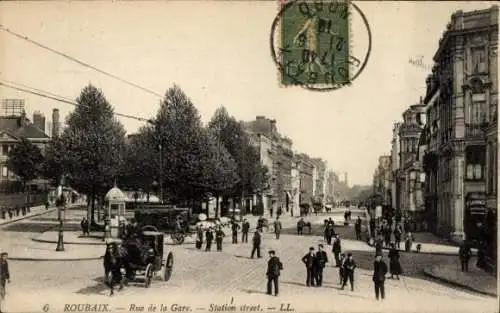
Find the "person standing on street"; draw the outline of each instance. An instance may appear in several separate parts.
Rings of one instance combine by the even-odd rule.
[[[303,235],[303,229],[305,225],[305,223],[303,219],[304,218],[300,218],[298,222],[297,223],[297,234],[299,235]]]
[[[199,227],[198,225],[197,229],[197,233],[195,246],[199,251],[202,247],[203,243],[203,231],[200,225]]]
[[[274,222],[274,230],[276,237],[276,239],[279,239],[282,227],[282,225],[279,219],[279,214],[278,216]]]
[[[339,235],[336,235],[336,236],[333,243],[332,251],[334,255],[336,264],[336,267],[340,267],[340,259],[339,257],[341,252],[341,241]]]
[[[397,249],[400,249],[401,238],[402,234],[402,230],[400,225],[398,224],[396,224],[394,232],[395,241],[395,245]]]
[[[327,253],[323,250],[323,245],[319,243],[318,248],[318,252],[316,252],[315,261],[315,267],[314,271],[316,276],[315,278],[316,280],[317,286],[322,286],[323,278],[323,273],[325,266],[328,261]]]
[[[0,312],[2,312],[2,303],[4,302],[6,293],[6,282],[10,283],[10,275],[8,263],[7,258],[8,260],[8,253],[4,252],[0,254]]]
[[[376,299],[379,300],[379,293],[381,298],[383,301],[385,297],[385,276],[387,272],[387,266],[383,260],[381,255],[377,255],[374,264],[374,270],[372,280],[373,278]]]
[[[361,240],[361,226],[362,222],[360,217],[358,215],[358,217],[355,223],[355,228],[356,238],[357,240]]]
[[[339,268],[339,285],[341,285],[342,286],[344,282],[344,263],[346,259],[346,257],[345,253],[341,253],[340,258],[340,262],[341,266]]]
[[[380,237],[379,236],[376,240],[375,245],[376,255],[382,255],[383,241],[384,240]]]
[[[223,239],[225,235],[220,226],[219,226],[215,233],[215,237],[217,249],[217,251],[221,252],[222,251],[222,247]]]
[[[276,257],[275,252],[276,251],[273,250],[269,251],[269,258],[266,275],[268,280],[267,281],[267,294],[270,295],[272,294],[272,286],[274,283],[274,295],[278,297],[279,291],[279,281],[280,271],[283,270],[283,266],[281,262],[277,256]]]
[[[344,276],[343,283],[341,289],[342,291],[349,280],[351,288],[351,291],[354,291],[354,271],[356,267],[356,264],[353,258],[351,253],[348,253],[347,257],[343,263],[342,265],[343,267],[343,272]]]
[[[309,249],[309,253],[307,253],[304,257],[303,255],[302,262],[305,264],[306,268],[306,284],[308,287],[313,286],[315,286],[315,275],[314,271],[315,259],[314,247],[310,247]]]
[[[468,272],[468,266],[471,255],[471,252],[469,246],[465,243],[464,243],[460,246],[459,251],[459,257],[461,265],[461,271],[464,272]]]
[[[400,254],[398,250],[396,249],[395,244],[391,244],[391,249],[388,255],[390,262],[390,267],[391,279],[394,279],[394,276],[396,276],[396,279],[399,280],[399,276],[402,272],[402,270],[401,265],[399,260],[400,258]]]
[[[270,217],[273,218],[273,207],[271,207],[270,210]]]
[[[251,254],[251,257],[253,260],[255,252],[257,252],[257,257],[260,258],[261,258],[261,252],[260,248],[261,242],[261,236],[259,231],[257,230],[254,234],[252,242],[253,244],[253,246]]]
[[[213,238],[213,236],[212,227],[209,227],[206,231],[205,235],[206,241],[206,247],[205,251],[209,251],[211,250],[211,246]]]
[[[233,219],[231,227],[232,229],[232,244],[236,244],[238,243],[238,239],[237,237],[238,231],[240,227],[236,221],[234,220]]]
[[[89,235],[89,223],[86,217],[83,217],[83,218],[81,222],[81,228],[84,236],[85,235]]]
[[[248,243],[248,234],[250,226],[248,220],[244,219],[242,226],[242,243]]]

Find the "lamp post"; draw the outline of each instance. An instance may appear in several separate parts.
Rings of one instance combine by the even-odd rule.
[[[58,218],[59,222],[58,233],[58,240],[57,244],[56,251],[65,251],[64,247],[63,234],[63,223],[65,211],[65,198],[63,193],[64,177],[64,175],[61,179],[60,184],[58,187],[57,198],[56,203],[58,210]]]
[[[159,180],[160,198],[160,203],[163,204],[163,152],[162,154],[163,150],[161,142],[159,145],[160,163],[160,171]]]

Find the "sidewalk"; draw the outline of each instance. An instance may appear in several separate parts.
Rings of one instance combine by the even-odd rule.
[[[99,260],[104,254],[104,248],[96,246],[78,246],[64,245],[65,251],[56,251],[56,244],[50,244],[36,243],[32,242],[31,244],[10,246],[8,251],[10,260],[23,261],[76,261]]]
[[[11,220],[10,218],[2,219],[0,215],[0,226],[5,225],[36,216],[48,213],[55,211],[58,208],[52,207],[46,209],[44,204],[40,206],[32,207],[30,213],[29,213],[25,215],[13,216]]]
[[[497,280],[494,276],[489,274],[475,266],[475,257],[469,262],[469,272],[461,272],[460,265],[457,260],[457,264],[449,264],[437,265],[423,270],[425,275],[447,283],[453,285],[474,291],[486,295],[497,297]]]

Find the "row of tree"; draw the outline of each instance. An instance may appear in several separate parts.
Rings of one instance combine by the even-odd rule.
[[[79,192],[87,195],[90,203],[102,197],[107,190],[116,182],[122,187],[133,190],[141,189],[149,193],[161,181],[166,200],[176,203],[204,199],[211,195],[219,197],[229,197],[241,199],[246,195],[258,192],[264,188],[267,177],[267,169],[261,165],[257,149],[251,145],[249,136],[244,130],[243,125],[230,115],[224,107],[218,109],[207,126],[203,125],[198,111],[192,102],[178,86],[168,89],[156,115],[135,134],[127,138],[123,125],[116,118],[113,109],[100,90],[90,84],[83,89],[77,100],[78,105],[66,120],[66,126],[59,137],[55,138],[47,145],[43,154],[39,149],[25,139],[10,152],[8,167],[26,183],[37,177],[48,178],[56,186],[64,176],[67,183]]]

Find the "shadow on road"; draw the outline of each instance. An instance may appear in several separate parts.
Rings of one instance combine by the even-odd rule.
[[[57,222],[51,223],[44,223],[26,221],[22,223],[16,223],[8,225],[2,228],[4,231],[17,232],[35,232],[42,233],[51,230],[55,230],[58,226]],[[76,231],[80,230],[80,225],[74,224],[64,224],[64,231]]]
[[[242,291],[249,294],[266,294],[266,292],[262,290],[246,289],[239,289]]]

